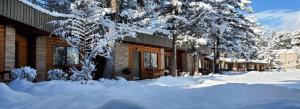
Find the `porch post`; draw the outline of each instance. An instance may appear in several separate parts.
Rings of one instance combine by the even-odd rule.
[[[36,37],[36,65],[37,75],[36,80],[38,81],[42,81],[46,80],[47,76],[46,71],[47,73],[46,64],[46,46],[47,36],[40,36]]]
[[[165,55],[164,50],[165,52],[164,48],[161,48],[160,51],[160,55],[161,53],[160,57],[161,59],[160,64],[161,62],[160,67],[161,65],[160,69],[164,69],[165,67],[165,57],[164,59]]]
[[[15,43],[16,35],[16,31],[14,26],[8,26],[8,24],[5,28],[5,54],[4,58],[5,56],[4,62],[5,66],[4,68],[5,72],[10,72],[13,68],[14,70],[15,64]],[[9,78],[9,73],[5,73],[4,76],[4,80],[9,80],[10,76]]]
[[[193,55],[193,72],[192,70],[193,75],[198,75],[199,73],[199,55]]]

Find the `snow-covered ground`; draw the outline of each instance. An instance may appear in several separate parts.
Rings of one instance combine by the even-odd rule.
[[[238,73],[228,73],[225,75],[219,75],[196,77],[162,77],[158,79],[138,81],[127,81],[123,79],[115,80],[109,80],[103,79],[99,81],[89,81],[88,84],[80,84],[80,82],[60,81],[51,81],[35,83],[24,81],[14,81],[8,84],[0,83],[0,108],[3,109],[300,109],[300,71],[287,71],[285,72],[260,72]]]

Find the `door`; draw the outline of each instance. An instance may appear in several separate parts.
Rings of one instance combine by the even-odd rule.
[[[141,52],[137,51],[134,51],[133,54],[133,79],[136,80],[141,79]]]
[[[103,73],[105,69],[106,62],[106,58],[101,56],[96,56],[95,60],[94,61],[95,65],[96,63],[95,69],[96,67],[96,71],[92,72],[94,73],[94,75],[93,79],[95,80],[99,80],[101,77],[102,79],[104,74]]]

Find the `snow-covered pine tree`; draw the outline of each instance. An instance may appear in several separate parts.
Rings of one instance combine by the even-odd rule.
[[[96,68],[92,60],[92,59],[99,55],[107,58],[111,58],[110,55],[116,41],[121,39],[126,36],[135,36],[135,32],[129,27],[125,24],[120,24],[113,21],[110,18],[107,14],[111,13],[111,8],[107,7],[105,2],[97,0],[77,0],[71,4],[71,16],[62,20],[54,21],[50,23],[56,24],[58,28],[52,33],[64,39],[70,46],[80,49],[81,69],[74,68],[76,67],[71,68],[71,74],[72,72],[71,80],[88,80],[92,79],[91,72]]]
[[[276,60],[282,51],[290,49],[298,49],[300,44],[299,45],[300,36],[300,32],[296,31],[280,31],[268,28],[270,29],[268,31],[264,30],[262,37],[261,44],[257,44],[261,46],[260,47],[258,55],[258,59],[262,59],[266,60],[270,62],[272,66],[269,67],[276,68],[280,68],[280,62]]]
[[[211,6],[212,10],[210,12],[204,13],[204,17],[199,19],[201,21],[198,26],[199,30],[203,31],[204,36],[208,39],[208,42],[212,47],[214,43],[218,44],[216,46],[217,50],[216,59],[218,59],[220,54],[218,53],[226,54],[227,57],[232,57],[251,58],[251,54],[255,53],[256,48],[253,48],[255,44],[255,40],[258,36],[254,30],[257,24],[244,16],[243,12],[247,13],[251,13],[251,7],[249,7],[250,1],[248,0],[220,0],[222,1],[206,2]]]
[[[181,42],[184,40],[196,39],[197,34],[192,33],[189,29],[191,28],[192,24],[192,23],[189,18],[188,20],[189,15],[191,15],[192,11],[191,1],[186,1],[182,2],[175,0],[154,0],[144,1],[142,0],[134,2],[134,0],[133,0],[129,3],[124,3],[124,8],[121,13],[121,16],[131,20],[127,21],[144,28],[147,31],[152,32],[157,35],[158,35],[171,38],[173,40],[172,45],[172,66],[171,73],[173,76],[177,76],[177,66],[176,51],[178,40],[181,40]],[[197,8],[203,8],[202,6],[196,5],[194,6]],[[136,4],[137,5],[132,5],[132,4]],[[188,8],[186,7],[184,6],[188,6]]]
[[[132,8],[127,9],[123,10],[122,15],[133,19],[132,22],[142,27],[173,39],[173,59],[172,72],[173,76],[176,76],[176,42],[181,39],[187,39],[188,37],[192,37],[190,41],[198,39],[207,39],[208,45],[213,46],[216,42],[217,46],[217,52],[216,59],[218,59],[220,52],[225,53],[229,56],[233,57],[234,56],[249,58],[251,57],[251,54],[256,52],[255,46],[254,40],[257,35],[252,27],[256,25],[255,23],[245,17],[243,13],[251,12],[251,8],[248,4],[252,3],[248,0],[201,0],[197,1],[193,0],[149,0],[141,2],[144,5],[133,5]]]

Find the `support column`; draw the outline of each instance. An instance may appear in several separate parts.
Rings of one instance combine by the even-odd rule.
[[[193,55],[193,72],[192,70],[193,75],[198,75],[199,71],[199,55]]]
[[[15,43],[16,35],[16,31],[14,27],[15,26],[5,26],[5,37],[4,54],[5,52],[4,57],[4,79],[5,81],[10,80],[10,71],[14,69],[15,65]]]
[[[37,75],[36,80],[39,81],[43,81],[47,79],[47,76],[46,71],[47,73],[46,64],[46,45],[47,37],[49,36],[40,36],[36,38],[36,65]]]
[[[9,72],[14,69],[15,65],[15,46],[16,32],[14,27],[12,26],[6,26],[5,31],[5,61],[4,59],[5,67],[5,71],[8,72]]]
[[[160,54],[161,58],[160,56],[161,59],[160,64],[161,62],[160,67],[160,69],[164,69],[165,67],[165,57],[164,59],[165,55],[165,52],[163,51],[165,51],[162,47],[160,50]]]
[[[190,72],[188,73],[193,74],[193,64],[194,66],[193,61],[193,57],[191,53],[183,53],[182,56],[182,63],[183,71],[186,72]]]

